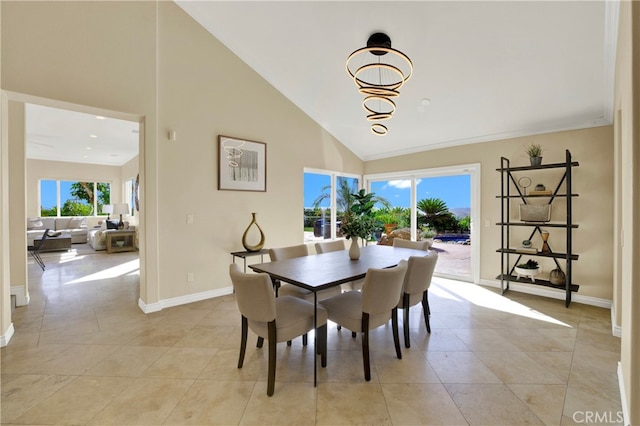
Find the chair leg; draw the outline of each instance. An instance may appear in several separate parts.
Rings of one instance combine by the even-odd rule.
[[[352,338],[356,338],[356,332],[353,332],[352,330]]]
[[[264,338],[259,336],[258,335],[256,346],[258,348],[262,348],[264,340]]]
[[[325,325],[318,329],[318,343],[320,347],[321,363],[321,367],[325,368],[327,364],[327,326]]]
[[[410,309],[409,305],[410,297],[408,293],[403,293],[403,320],[404,340],[406,348],[410,348],[410,337],[409,333],[410,329],[409,324],[409,314]]]
[[[307,346],[308,344],[308,340],[307,333],[305,333],[305,335],[304,333],[302,337],[303,345],[303,346]]]
[[[369,314],[363,312],[362,323],[362,329],[363,333],[362,342],[362,349],[363,361],[365,380],[370,382],[371,378],[370,367],[369,344]]]
[[[274,393],[275,384],[276,362],[276,344],[277,340],[275,320],[268,323],[268,353],[268,382],[267,395],[271,397]]]
[[[292,341],[290,340],[287,341],[287,346],[290,346],[288,347],[292,346]]]
[[[246,349],[247,342],[248,326],[248,321],[246,317],[242,316],[241,342],[239,358],[238,363],[238,368],[242,368]]]
[[[398,318],[397,307],[394,307],[392,311],[392,322],[393,334],[395,346],[397,357],[398,359],[402,359],[402,355],[400,345],[399,339],[398,324]]]
[[[431,333],[430,320],[429,318],[430,314],[430,309],[428,301],[428,290],[426,290],[423,294],[422,307],[423,305],[423,313],[426,326],[428,334],[429,333]]]

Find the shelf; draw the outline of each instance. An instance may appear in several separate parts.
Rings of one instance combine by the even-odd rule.
[[[565,306],[569,307],[571,300],[571,292],[578,292],[579,286],[572,281],[572,262],[577,261],[580,255],[573,253],[573,232],[580,225],[573,223],[573,199],[579,195],[572,192],[572,178],[573,168],[579,166],[578,162],[572,161],[570,150],[565,150],[565,162],[546,164],[535,166],[524,166],[512,167],[509,158],[500,157],[500,168],[495,169],[501,174],[500,195],[496,195],[501,205],[501,213],[499,221],[496,225],[501,227],[501,247],[495,251],[501,254],[501,274],[497,278],[501,280],[501,288],[503,293],[509,290],[509,283],[513,282],[550,287],[565,291]],[[519,245],[509,230],[514,227],[528,227],[531,233],[530,238],[538,232],[545,242],[547,229],[563,229],[562,237],[566,237],[566,253],[554,252],[550,249],[545,252],[534,252]],[[518,277],[514,272],[516,266],[521,260],[522,256],[551,259],[560,270],[564,269],[566,276],[566,284],[560,285],[553,284],[549,281],[537,278],[532,281],[530,277]],[[559,199],[565,200],[561,204],[559,212],[563,217],[558,216],[555,222],[526,222],[512,217],[517,208],[512,209],[512,204],[519,201],[527,205],[529,201],[536,198],[543,202],[547,202],[546,208]],[[534,176],[538,171],[556,169],[556,173],[542,173],[558,181],[551,188],[537,191],[531,189],[527,195],[526,188],[522,188],[519,183],[519,176]],[[547,216],[534,218],[548,219]]]
[[[526,255],[543,257],[563,259],[567,259],[567,253],[546,253],[542,252],[534,253],[521,252],[516,249],[512,249],[508,248],[504,249],[500,248],[495,251],[499,253],[504,253],[522,255]],[[578,260],[579,255],[575,254],[571,254],[568,259],[574,260]]]
[[[540,227],[561,228],[567,228],[568,224],[554,223],[532,222],[499,222],[495,224],[499,226],[505,225],[503,226],[536,226]],[[571,224],[570,227],[573,228],[577,228],[580,226],[577,224]]]
[[[496,171],[503,172],[510,172],[523,171],[536,170],[558,168],[563,168],[563,169],[567,168],[567,163],[564,162],[562,163],[545,164],[538,166],[525,166],[502,168],[497,168]],[[579,166],[579,162],[572,162],[569,164],[573,167]]]
[[[569,195],[565,194],[557,194],[541,195],[535,194],[537,195],[510,195],[506,196],[496,195],[495,197],[499,199],[502,198],[514,198],[512,199],[519,198],[547,198],[566,197]],[[577,197],[580,195],[578,194],[571,194],[571,197]]]
[[[496,277],[496,279],[502,279],[506,280],[510,282],[515,282],[534,285],[539,285],[543,286],[557,289],[562,290],[566,290],[566,285],[559,285],[553,284],[547,280],[535,279],[535,282],[533,282],[528,278],[519,278],[514,275],[507,275],[501,274]],[[572,292],[578,292],[579,288],[579,284],[571,284],[568,289]]]

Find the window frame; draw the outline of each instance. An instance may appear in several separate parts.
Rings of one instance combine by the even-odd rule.
[[[94,194],[93,209],[94,214],[89,216],[82,216],[85,217],[99,217],[108,215],[98,211],[98,184],[103,183],[108,184],[111,192],[113,184],[111,181],[103,180],[105,181],[94,181],[79,179],[72,180],[67,179],[39,178],[37,191],[38,197],[38,215],[41,216],[42,212],[42,182],[45,181],[55,182],[56,186],[56,217],[61,217],[62,204],[61,203],[61,182],[92,182]]]

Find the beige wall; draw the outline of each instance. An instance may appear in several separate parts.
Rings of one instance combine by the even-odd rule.
[[[613,225],[613,130],[611,125],[596,128],[555,133],[441,149],[381,160],[370,161],[365,164],[365,173],[370,174],[404,170],[422,169],[473,163],[481,163],[481,217],[476,219],[481,239],[480,279],[494,281],[500,270],[500,255],[495,250],[500,247],[500,227],[495,225],[500,219],[500,201],[495,198],[500,192],[500,174],[496,170],[500,165],[500,156],[509,158],[512,166],[528,165],[529,161],[522,147],[530,143],[540,143],[543,148],[543,163],[564,162],[566,148],[570,150],[575,161],[579,162],[573,173],[573,191],[579,195],[573,202],[573,219],[580,227],[574,232],[573,251],[580,255],[579,261],[573,264],[573,281],[581,286],[578,295],[612,300],[613,241],[612,237]],[[522,173],[518,176],[529,176],[534,184],[541,183],[553,190],[563,172],[559,169],[534,173]],[[565,251],[565,234],[561,229],[550,227],[550,245],[554,251]],[[562,221],[566,201],[558,198],[552,206],[552,219]],[[555,267],[554,262],[541,260],[542,266],[547,272]],[[517,202],[513,203],[511,211],[517,215]],[[512,228],[512,233],[525,232],[525,230]],[[533,239],[534,244],[541,245],[541,241]],[[487,219],[492,226],[484,227]]]
[[[143,143],[140,150],[141,200],[141,299],[147,306],[160,307],[164,300],[228,288],[229,252],[242,249],[241,236],[254,210],[271,246],[299,243],[303,239],[299,227],[282,225],[299,223],[303,192],[302,174],[304,166],[358,173],[362,172],[362,162],[242,62],[171,2],[8,2],[2,1],[2,90],[141,116]],[[267,193],[217,191],[217,137],[219,133],[267,142]],[[169,129],[177,131],[178,140],[170,143],[165,136]],[[186,225],[186,214],[194,215],[195,224]],[[188,272],[194,273],[194,283],[186,283]]]
[[[626,399],[621,402],[629,410],[628,417],[629,424],[640,424],[640,367],[640,355],[640,266],[638,262],[640,255],[640,208],[639,188],[640,182],[640,86],[638,77],[640,73],[640,2],[621,2],[616,71],[615,97],[616,143],[616,220],[616,271],[614,307],[617,321],[621,327],[621,360],[620,364],[622,384]]]

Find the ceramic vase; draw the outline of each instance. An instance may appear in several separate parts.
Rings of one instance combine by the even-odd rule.
[[[351,237],[351,245],[349,249],[349,256],[351,260],[355,260],[359,259],[360,255],[360,248],[358,242],[358,237]]]
[[[242,238],[242,244],[245,249],[250,252],[254,252],[259,251],[263,248],[265,242],[265,238],[264,234],[262,230],[256,221],[256,213],[252,213],[252,219],[250,223],[244,232]],[[255,226],[259,232],[260,237],[260,241],[255,245],[251,245],[247,243],[247,237],[249,233],[252,226]]]

